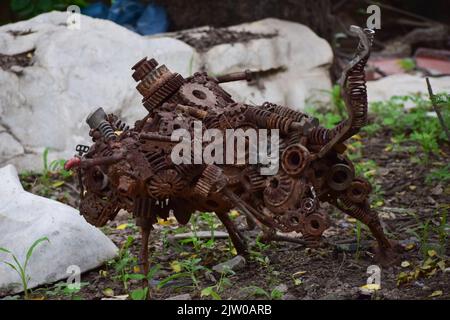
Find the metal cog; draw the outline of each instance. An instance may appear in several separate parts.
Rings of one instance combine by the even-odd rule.
[[[212,90],[198,83],[185,83],[181,88],[179,93],[182,99],[188,104],[200,107],[206,107],[210,108],[215,106],[217,102],[216,96]]]

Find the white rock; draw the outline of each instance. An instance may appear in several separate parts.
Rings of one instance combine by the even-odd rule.
[[[33,242],[42,237],[47,236],[50,242],[43,242],[36,248],[28,264],[27,273],[30,277],[29,287],[31,288],[47,283],[51,283],[68,277],[67,268],[72,265],[78,266],[82,272],[98,267],[116,255],[118,249],[101,231],[86,222],[77,210],[64,204],[26,192],[22,187],[16,170],[11,164],[0,169],[0,247],[6,248],[16,255],[21,264],[25,261],[26,252]],[[9,267],[5,263],[0,263],[0,296],[20,292],[22,289],[19,276]],[[0,251],[0,261],[12,262],[12,256]]]
[[[304,110],[306,99],[329,99],[323,91],[330,90],[331,86],[328,70],[333,58],[331,47],[324,39],[320,38],[308,27],[297,23],[269,18],[262,20],[231,27],[230,30],[245,31],[264,34],[279,34],[270,38],[255,39],[245,43],[227,44],[218,45],[207,51],[202,58],[207,70],[213,74],[222,74],[239,71],[243,69],[258,70],[268,70],[283,67],[288,69],[284,72],[280,72],[261,80],[260,86],[250,86],[244,81],[223,84],[224,88],[232,94],[236,101],[242,101],[248,103],[261,104],[266,101],[289,106],[297,110]]]
[[[167,35],[144,37],[130,31],[110,21],[81,16],[81,30],[71,30],[66,27],[67,14],[63,12],[53,12],[40,15],[30,20],[0,26],[0,53],[12,55],[34,49],[33,65],[9,71],[0,70],[0,125],[5,124],[23,148],[0,156],[0,166],[11,162],[21,171],[27,169],[42,170],[42,153],[46,147],[50,147],[49,160],[72,157],[76,143],[89,144],[88,127],[85,122],[86,116],[95,108],[101,106],[108,112],[114,112],[131,125],[147,113],[141,102],[141,97],[135,88],[136,84],[131,77],[131,67],[144,56],[155,57],[158,61],[184,76],[189,76],[204,64],[209,73],[219,74],[243,70],[249,68],[253,70],[265,70],[286,66],[287,70],[262,79],[257,86],[242,81],[223,85],[233,95],[236,101],[258,104],[268,101],[289,106],[295,109],[303,109],[308,98],[330,99],[323,91],[332,88],[327,69],[332,61],[332,51],[327,42],[316,35],[307,27],[296,23],[273,19],[268,19],[232,27],[232,29],[263,33],[279,32],[276,37],[251,40],[247,43],[225,44],[216,46],[201,55],[190,46]],[[32,30],[30,34],[13,36],[10,31],[21,31]]]
[[[0,53],[10,55],[20,53],[34,48],[33,65],[25,68],[20,75],[10,71],[0,70],[0,123],[6,124],[28,153],[8,161],[6,156],[0,156],[0,164],[13,163],[20,169],[42,169],[41,155],[45,147],[51,148],[50,159],[72,157],[76,143],[89,143],[88,127],[85,123],[85,118],[95,107],[102,106],[106,112],[116,113],[132,124],[147,113],[141,102],[141,97],[135,88],[136,84],[131,76],[131,67],[144,56],[151,56],[184,76],[190,75],[192,68],[198,69],[197,53],[188,45],[178,40],[165,37],[143,37],[112,22],[81,16],[81,30],[69,30],[65,25],[68,15],[64,12],[50,12],[26,21],[0,26]],[[30,30],[34,33],[15,37],[8,31]]]
[[[367,86],[368,98],[369,102],[385,101],[389,99],[393,96],[401,96],[419,93],[425,94],[425,97],[428,97],[428,92],[425,78],[418,76],[406,74],[398,74],[396,75],[391,75],[375,81],[368,81]],[[430,77],[430,81],[434,93],[450,92],[450,77]],[[413,102],[406,102],[405,109],[414,106]]]
[[[25,152],[23,146],[8,133],[6,132],[1,132],[1,129],[0,131],[0,158],[5,158],[7,159],[21,154]]]

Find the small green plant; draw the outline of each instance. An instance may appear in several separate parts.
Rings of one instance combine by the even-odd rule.
[[[260,236],[258,236],[255,241],[255,245],[256,249],[255,251],[252,247],[249,251],[250,255],[250,259],[257,262],[262,266],[267,268],[270,264],[270,259],[262,253],[268,249],[270,245],[264,243],[260,241]]]
[[[128,235],[127,239],[120,249],[119,253],[117,258],[107,263],[113,267],[118,274],[116,278],[122,281],[125,290],[128,290],[128,280],[132,279],[133,275],[133,269],[135,265],[136,267],[137,259],[132,254],[130,250],[131,245],[134,243],[134,237]]]
[[[63,282],[59,282],[53,286],[51,290],[47,290],[46,293],[47,296],[65,296],[72,300],[81,300],[81,296],[77,295],[81,289],[83,287],[88,285],[90,283],[86,282],[81,282],[78,286],[74,286],[69,283]]]
[[[211,237],[205,244],[204,242],[204,247],[208,248],[209,249],[213,248],[215,244],[215,238],[214,234],[216,229],[218,225],[216,218],[212,213],[206,212],[202,212],[200,215],[200,219],[207,224],[211,233]]]
[[[450,164],[448,164],[440,168],[432,170],[430,173],[428,173],[425,180],[427,184],[432,184],[430,183],[435,182],[448,183],[450,180]]]
[[[273,300],[278,300],[282,298],[283,294],[282,292],[277,289],[273,289],[270,293],[262,288],[257,286],[249,286],[241,289],[243,291],[247,294],[251,296],[260,296]]]
[[[407,72],[414,70],[416,68],[416,64],[414,60],[410,58],[404,58],[399,61],[399,64],[402,69]]]
[[[30,18],[42,13],[47,12],[54,10],[66,10],[67,7],[71,5],[76,5],[80,7],[85,7],[88,3],[84,0],[12,0],[10,5],[11,9],[19,18],[26,19]]]
[[[165,286],[170,282],[177,279],[182,278],[188,278],[192,280],[192,287],[199,289],[199,283],[198,274],[202,271],[207,271],[209,269],[199,263],[203,260],[200,258],[192,258],[192,257],[182,261],[179,263],[182,271],[171,275],[167,277],[160,282],[157,287],[159,289]]]
[[[151,267],[147,275],[139,274],[129,274],[126,276],[127,280],[145,280],[150,281],[154,278],[156,274],[160,269],[160,265],[156,265],[152,267]],[[130,292],[130,298],[133,300],[146,300],[148,296],[149,292],[149,287],[144,287],[146,288],[139,288],[134,290]]]
[[[394,143],[400,144],[405,141],[412,141],[420,145],[425,153],[433,153],[437,154],[439,151],[439,143],[446,139],[444,130],[442,128],[437,117],[433,116],[435,114],[428,99],[424,99],[421,95],[410,95],[406,96],[395,96],[384,102],[378,102],[372,103],[370,110],[376,116],[375,123],[388,128],[393,131],[394,136],[404,135],[404,139]],[[440,107],[444,120],[447,125],[450,123],[450,95],[446,94],[439,94],[434,97],[436,105]],[[414,107],[405,110],[405,103],[411,103]]]
[[[5,261],[2,261],[16,272],[20,277],[22,283],[22,287],[24,292],[24,298],[27,299],[29,298],[29,293],[28,284],[31,279],[26,272],[29,260],[31,257],[35,248],[41,243],[45,241],[49,242],[49,239],[46,237],[42,237],[34,242],[27,251],[26,256],[24,263],[20,263],[16,255],[7,249],[0,247],[0,251],[7,253],[11,255],[14,261],[13,263]]]
[[[228,277],[233,275],[236,273],[227,266],[225,268],[221,274],[220,278],[215,285],[204,288],[201,292],[201,297],[207,296],[211,296],[214,300],[221,300],[221,298],[220,293],[226,288],[230,286],[231,286],[231,282],[229,278]]]
[[[363,132],[367,133],[368,136],[373,136],[382,129],[382,126],[378,123],[372,123],[362,128],[362,129]]]

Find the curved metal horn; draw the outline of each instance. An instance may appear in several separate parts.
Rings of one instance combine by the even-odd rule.
[[[328,132],[329,141],[324,145],[318,154],[319,158],[323,157],[335,145],[346,140],[358,132],[361,128],[367,124],[367,95],[364,68],[370,55],[370,48],[372,44],[374,35],[374,31],[370,29],[362,29],[357,26],[351,26],[350,31],[358,36],[360,40],[354,57],[343,71],[339,83],[342,89],[342,96],[345,103],[349,118],[343,121]]]

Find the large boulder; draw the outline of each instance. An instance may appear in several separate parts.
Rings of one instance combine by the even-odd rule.
[[[244,32],[257,35],[260,37],[250,41],[220,44],[213,47],[201,55],[202,62],[207,70],[213,74],[219,75],[239,71],[245,69],[266,71],[268,76],[263,78],[255,85],[250,85],[244,82],[236,82],[223,84],[224,88],[238,100],[253,104],[261,104],[266,101],[286,105],[297,110],[304,110],[306,99],[321,100],[329,96],[325,93],[331,89],[331,82],[329,76],[329,68],[333,59],[332,49],[326,40],[319,37],[308,27],[297,23],[269,18],[263,20],[231,27],[229,31]]]
[[[185,76],[190,74],[190,68],[197,68],[197,54],[190,46],[178,40],[166,37],[148,39],[107,20],[94,19],[82,16],[80,30],[69,30],[66,25],[67,13],[51,12],[28,20],[0,27],[0,53],[4,55],[15,55],[30,51],[32,65],[20,68],[0,69],[0,123],[4,128],[0,142],[0,163],[14,163],[20,169],[42,169],[41,154],[46,147],[51,148],[50,157],[55,158],[63,158],[73,155],[75,144],[88,142],[88,128],[85,122],[86,116],[95,108],[101,106],[108,112],[113,112],[133,122],[147,113],[141,105],[141,97],[135,89],[136,84],[131,77],[131,67],[144,56],[153,56],[161,63]]]
[[[202,67],[216,75],[245,69],[269,71],[285,66],[287,70],[263,78],[252,86],[244,82],[224,84],[237,101],[259,104],[267,100],[300,109],[304,107],[306,99],[324,89],[329,89],[331,85],[328,75],[328,67],[332,60],[332,51],[327,42],[314,34],[309,28],[299,24],[273,19],[268,19],[231,28],[265,34],[277,34],[271,37],[261,37],[232,44],[220,44],[200,53],[186,43],[176,39],[177,35],[169,34],[150,37],[143,37],[109,21],[81,16],[81,30],[72,30],[66,27],[67,14],[63,12],[50,12],[28,20],[0,27],[0,66],[2,54],[9,61],[16,59],[22,61],[21,66],[3,63],[0,74],[0,164],[13,163],[19,170],[30,169],[42,169],[42,153],[46,147],[50,148],[50,160],[73,156],[75,144],[82,143],[87,144],[89,140],[85,117],[95,108],[101,106],[108,112],[114,112],[130,123],[144,116],[146,111],[141,104],[141,97],[135,89],[136,84],[131,77],[130,67],[144,56],[155,57],[158,61],[184,76],[188,76]],[[199,30],[190,30],[194,35]]]
[[[23,264],[25,260],[27,251],[33,242],[43,237],[47,237],[50,242],[43,242],[37,246],[29,261],[26,272],[30,277],[29,288],[63,279],[71,275],[67,270],[69,266],[76,266],[83,272],[98,267],[117,254],[117,247],[99,230],[86,222],[84,218],[73,208],[64,204],[26,192],[22,187],[16,170],[11,164],[0,169],[0,247],[6,248],[17,256],[19,262]],[[22,288],[18,274],[3,262],[13,262],[12,256],[7,253],[0,251],[0,296],[21,292]]]

